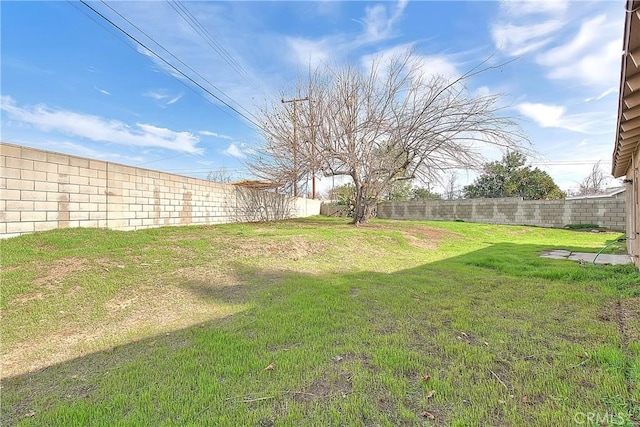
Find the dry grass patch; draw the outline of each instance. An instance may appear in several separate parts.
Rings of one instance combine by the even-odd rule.
[[[70,275],[88,269],[88,260],[82,258],[72,257],[70,258],[59,259],[52,262],[51,265],[38,267],[38,273],[39,277],[33,282],[35,285],[58,284]]]
[[[37,370],[91,353],[127,343],[133,338],[140,339],[228,316],[246,308],[245,304],[217,300],[205,299],[191,288],[171,286],[157,287],[145,285],[135,289],[129,289],[119,293],[104,304],[107,311],[106,317],[99,322],[75,322],[71,320],[62,328],[46,335],[23,341],[7,346],[3,349],[2,368],[2,378],[18,375]],[[237,285],[225,289],[238,289]]]
[[[376,223],[366,225],[366,228],[390,232],[396,232],[400,231],[401,235],[406,238],[409,245],[423,249],[432,250],[437,249],[440,243],[445,240],[452,239],[457,239],[463,237],[459,234],[433,227],[411,224],[402,224],[399,228],[397,223],[392,226],[386,223]]]
[[[275,236],[267,238],[263,237],[248,237],[241,239],[225,239],[224,243],[235,256],[243,257],[272,258],[270,257],[283,258],[293,260],[321,254],[327,246],[325,242],[311,242],[303,236],[295,235],[293,236]]]
[[[59,311],[56,316],[62,320],[58,325],[14,342],[5,342],[2,361],[2,378],[19,375],[91,353],[127,343],[134,337],[138,339],[224,317],[245,309],[243,285],[230,268],[192,267],[179,269],[167,275],[151,270],[136,287],[125,286],[104,302],[91,300],[91,290],[82,284],[82,277],[77,274],[94,272],[106,280],[110,272],[125,274],[126,264],[105,257],[94,261],[74,257],[53,261],[46,269],[48,275],[42,275],[34,281],[34,286],[47,289],[19,295],[13,299],[7,312],[15,316],[25,310],[35,310],[34,303],[45,304],[49,301],[53,304],[60,304],[60,300],[67,299],[74,305]],[[80,285],[68,286],[64,291],[65,281]],[[104,314],[96,316],[96,310]],[[141,272],[138,261],[136,268]],[[40,318],[39,323],[47,321]]]

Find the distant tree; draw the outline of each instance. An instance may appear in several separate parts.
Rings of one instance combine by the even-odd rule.
[[[394,201],[409,201],[412,197],[412,184],[410,180],[406,180],[402,181],[397,181],[390,185],[387,197],[387,200]]]
[[[594,195],[603,193],[609,182],[609,176],[601,169],[601,161],[598,161],[592,168],[590,172],[578,186],[577,192],[574,194],[578,196]]]
[[[342,185],[329,189],[327,193],[327,198],[341,207],[340,211],[345,215],[352,218],[355,207],[355,201],[357,192],[354,183],[347,183]]]
[[[522,197],[529,200],[536,199],[552,200],[565,198],[566,194],[559,188],[547,173],[537,168],[533,169],[526,165],[526,158],[523,154],[516,152],[507,152],[500,161],[495,161],[485,164],[482,175],[477,178],[474,183],[463,188],[464,196],[468,198]]]
[[[330,189],[327,195],[329,200],[335,201],[338,205],[345,205],[354,204],[355,202],[356,189],[354,184],[350,183],[347,183]]]
[[[445,177],[444,186],[445,190],[444,192],[444,196],[447,200],[451,200],[459,197],[460,190],[457,185],[458,173],[454,171],[448,173]]]
[[[228,183],[233,181],[232,175],[230,171],[223,167],[223,168],[217,170],[213,170],[208,173],[206,178],[208,181],[220,183]]]
[[[416,187],[411,190],[411,200],[419,201],[428,200],[437,200],[442,199],[442,196],[439,194],[431,192],[428,188],[420,187]]]

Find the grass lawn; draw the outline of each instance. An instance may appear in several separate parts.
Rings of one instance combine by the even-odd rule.
[[[538,257],[547,248],[596,252],[620,234],[450,222],[375,221],[359,229],[345,224],[345,219],[315,218],[274,223],[168,228],[129,232],[66,228],[2,241],[2,338],[1,425],[53,425],[380,426],[418,425],[451,426],[512,426],[637,425],[640,415],[640,276],[633,266],[595,266]]]

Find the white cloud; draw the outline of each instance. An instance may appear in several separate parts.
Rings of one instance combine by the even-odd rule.
[[[364,28],[363,42],[373,42],[387,39],[393,36],[394,26],[401,17],[409,0],[399,0],[393,11],[389,10],[391,6],[387,7],[387,4],[378,4],[374,6],[365,8],[365,16],[362,21]]]
[[[105,95],[111,95],[111,93],[103,89],[97,88],[99,87],[94,87],[94,89],[101,93]]]
[[[566,42],[537,56],[536,62],[548,68],[548,78],[575,81],[587,85],[594,85],[611,87],[619,80],[620,57],[622,52],[621,35],[622,23],[603,14],[601,14],[593,18],[583,21],[577,34]]]
[[[558,128],[576,132],[592,134],[597,133],[605,133],[611,131],[606,128],[611,126],[612,120],[608,120],[607,116],[597,112],[574,114],[566,114],[566,108],[562,106],[537,103],[531,103],[525,102],[514,106],[520,113],[536,122],[540,127],[547,128]]]
[[[150,98],[163,103],[161,105],[166,106],[171,105],[177,102],[183,97],[182,93],[175,95],[170,94],[163,90],[159,90],[155,91],[148,91],[142,94],[142,96]]]
[[[486,97],[492,95],[492,92],[490,88],[486,86],[481,86],[475,90],[476,94],[481,97]]]
[[[623,22],[621,8],[614,9],[603,2],[588,3],[581,4],[581,14],[573,18],[568,10],[568,1],[541,0],[531,1],[502,0],[500,4],[500,16],[491,26],[491,34],[497,48],[511,56],[518,56],[535,52],[534,62],[546,69],[546,77],[553,80],[562,80],[583,85],[596,85],[600,89],[613,86],[619,78],[619,71]]]
[[[507,14],[513,16],[521,16],[541,14],[561,14],[568,10],[569,0],[502,0],[500,3],[500,8]]]
[[[601,32],[603,24],[606,22],[606,15],[599,15],[592,19],[583,22],[577,35],[572,40],[565,44],[554,48],[542,54],[538,57],[538,61],[543,64],[554,64],[568,62],[572,62],[592,47],[595,42],[601,40],[602,35]]]
[[[142,94],[143,96],[151,98],[157,100],[162,100],[170,96],[163,93],[155,91],[149,91]]]
[[[420,63],[420,67],[424,75],[432,76],[439,75],[449,78],[456,78],[461,75],[455,63],[451,61],[449,57],[445,55],[420,55],[416,58]]]
[[[447,78],[455,78],[461,75],[456,64],[450,56],[446,55],[420,55],[413,52],[412,59],[421,71],[424,77],[437,76],[435,75],[443,76]],[[382,72],[392,59],[410,52],[413,44],[403,44],[386,49],[373,54],[362,56],[361,63],[365,70],[370,70],[374,61],[378,61],[379,67]]]
[[[228,155],[236,158],[241,159],[246,157],[246,155],[241,149],[235,142],[232,142],[224,152],[224,153]]]
[[[317,40],[311,40],[300,38],[285,38],[292,55],[291,58],[296,63],[304,67],[310,67],[315,68],[326,63],[331,59],[333,54],[340,50],[339,46],[341,42],[337,40],[333,40],[329,38]]]
[[[97,116],[87,115],[40,105],[33,107],[20,107],[10,96],[2,96],[0,108],[13,120],[35,126],[46,131],[62,133],[91,140],[128,146],[147,147],[158,147],[181,152],[192,153],[201,153],[202,149],[195,146],[201,139],[189,132],[182,132],[154,126],[149,124],[138,123],[133,126],[117,120],[107,120]]]
[[[182,98],[183,94],[181,94],[174,97],[165,104],[167,105],[171,105],[175,103]]]
[[[366,7],[364,17],[360,20],[354,20],[363,25],[363,32],[354,36],[345,34],[332,35],[314,39],[295,37],[286,37],[285,40],[291,52],[288,58],[302,67],[316,67],[332,60],[339,59],[360,46],[383,41],[395,37],[395,26],[401,18],[407,5],[408,0],[401,0],[393,5],[389,2]]]
[[[523,103],[516,106],[517,110],[522,114],[531,118],[542,127],[557,127],[565,111],[565,107],[552,105],[548,105],[537,103]]]
[[[145,162],[145,158],[139,156],[123,155],[122,154],[106,152],[94,150],[84,145],[80,145],[69,141],[63,141],[47,140],[40,144],[41,148],[47,150],[55,149],[56,151],[67,152],[94,159],[120,162],[128,164]]]
[[[584,102],[598,101],[606,97],[611,94],[617,93],[619,91],[618,90],[617,86],[613,86],[600,94],[594,97],[590,97],[585,99]]]
[[[559,20],[551,20],[551,21],[534,24],[524,25],[515,25],[511,23],[496,24],[491,27],[492,37],[497,48],[511,56],[519,56],[539,49],[552,41],[552,36],[565,24]]]
[[[500,3],[500,12],[499,17],[490,27],[492,37],[496,48],[511,56],[518,56],[538,50],[552,42],[559,32],[566,24],[566,13],[568,4],[567,0],[537,0],[533,1],[503,0]]]
[[[233,138],[229,136],[222,134],[205,130],[203,131],[202,131],[197,132],[201,135],[205,136],[209,136],[223,139],[232,140],[233,140]]]

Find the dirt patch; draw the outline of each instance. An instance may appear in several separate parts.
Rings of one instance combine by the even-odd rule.
[[[427,239],[438,241],[447,238],[458,237],[456,238],[463,237],[459,234],[437,228],[425,226],[414,226],[408,228],[408,231],[417,236],[422,238]]]
[[[432,250],[437,248],[438,246],[436,241],[423,239],[412,234],[407,232],[400,233],[407,239],[409,245],[419,248]]]
[[[36,285],[59,284],[68,276],[74,273],[87,270],[89,268],[87,259],[77,258],[73,258],[67,258],[56,260],[50,265],[40,269],[38,278],[34,280],[34,284]]]
[[[138,298],[136,297],[130,297],[122,295],[118,295],[105,303],[105,307],[106,307],[110,314],[116,313],[126,309],[134,304]]]
[[[183,261],[198,259],[199,255],[196,251],[197,250],[187,247],[176,246],[172,246],[167,248],[174,253],[176,257]]]
[[[625,344],[640,341],[640,297],[636,297],[634,298],[626,298],[620,301],[616,305],[616,309],[617,315],[616,319],[622,333]]]
[[[523,229],[510,230],[506,231],[506,233],[505,234],[518,236],[521,235],[529,234],[531,230],[529,227],[529,229],[525,228],[521,228]]]
[[[18,295],[13,298],[11,302],[22,304],[37,300],[41,300],[46,298],[54,292],[59,292],[62,288],[62,284],[68,277],[77,272],[88,271],[91,267],[87,259],[77,258],[65,258],[56,260],[49,265],[36,267],[38,277],[32,282],[35,288],[33,292]],[[76,292],[76,287],[70,291],[72,294]]]
[[[605,322],[616,322],[619,329],[622,334],[625,344],[632,342],[640,341],[640,297],[634,297],[632,298],[626,298],[618,301],[614,301],[600,308],[597,314],[598,319]]]
[[[17,296],[18,297],[13,298],[12,302],[17,303],[25,303],[36,300],[40,300],[44,298],[44,294],[41,292],[33,292],[35,293],[31,293]]]
[[[424,249],[437,249],[438,243],[447,238],[457,238],[461,235],[434,227],[424,226],[410,226],[402,224],[391,226],[393,225],[375,223],[375,224],[366,224],[363,228],[393,232],[400,232],[402,236],[406,238],[409,245]]]
[[[269,258],[274,257],[295,260],[301,259],[316,255],[322,252],[326,249],[327,244],[323,242],[312,242],[303,236],[290,236],[292,237],[280,238],[280,237],[269,240],[262,238],[253,238],[231,239],[225,243],[227,244],[230,252],[236,257],[248,257]]]
[[[213,228],[209,226],[203,225],[198,225],[198,233],[185,233],[183,229],[174,236],[167,235],[163,237],[163,241],[174,242],[185,242],[197,240],[210,240],[212,237],[210,233],[213,232]]]
[[[630,343],[638,342],[640,339],[640,297],[633,297],[612,302],[601,308],[597,315],[598,319],[602,321],[616,322],[619,331],[622,337],[622,343],[625,350],[628,351],[628,347]],[[629,376],[628,370],[625,375],[629,395],[632,395],[634,388],[637,387],[634,379]]]
[[[617,302],[613,302],[601,307],[597,314],[597,319],[604,322],[615,321],[616,319],[616,312]]]
[[[352,378],[349,372],[334,372],[329,374],[325,374],[319,378],[303,391],[293,394],[295,400],[302,402],[308,402],[320,398],[343,397],[351,393],[352,391]]]

